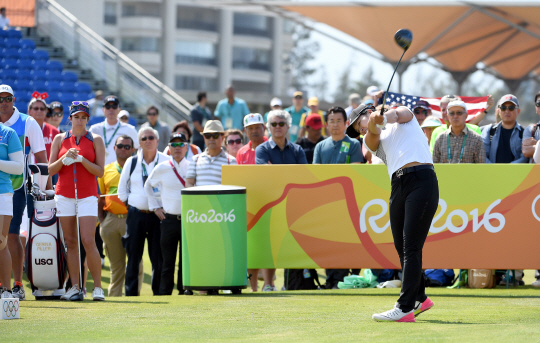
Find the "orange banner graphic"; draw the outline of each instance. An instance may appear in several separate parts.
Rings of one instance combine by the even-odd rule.
[[[295,165],[245,166],[223,166],[222,184],[243,186],[247,188],[248,245],[248,268],[400,268],[398,256],[394,248],[389,221],[388,206],[390,182],[384,165]],[[540,269],[540,255],[536,253],[540,237],[540,166],[528,165],[436,165],[440,191],[439,207],[432,224],[424,249],[424,268]]]

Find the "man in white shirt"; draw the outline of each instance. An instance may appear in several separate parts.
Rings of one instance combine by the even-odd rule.
[[[23,148],[25,163],[25,167],[22,175],[12,175],[11,179],[14,192],[13,199],[13,215],[10,225],[8,239],[8,246],[12,259],[12,268],[14,277],[15,285],[12,289],[13,296],[25,301],[25,294],[22,282],[23,270],[24,250],[19,237],[21,224],[23,219],[23,213],[26,206],[26,188],[25,186],[28,175],[27,164],[30,153],[34,155],[35,163],[48,165],[47,155],[41,128],[33,118],[20,112],[15,106],[15,95],[10,85],[2,84],[0,88],[0,123],[15,130]],[[48,190],[52,188],[49,178],[47,185]]]
[[[95,134],[102,136],[105,144],[105,165],[112,163],[116,160],[116,155],[114,149],[115,143],[119,136],[123,135],[127,135],[133,139],[135,149],[139,149],[139,143],[136,130],[131,125],[120,122],[117,117],[120,110],[120,103],[119,98],[113,95],[110,95],[104,98],[103,109],[106,119],[105,121],[91,126],[89,131]]]
[[[156,214],[161,221],[161,249],[163,260],[160,287],[160,295],[171,295],[174,287],[174,271],[177,251],[179,250],[177,288],[180,294],[184,294],[182,278],[182,257],[181,234],[181,191],[185,186],[185,181],[189,163],[185,157],[189,146],[189,143],[186,136],[181,133],[176,133],[170,138],[169,147],[171,154],[170,160],[162,162],[156,166],[146,182],[144,188],[148,199],[150,210]],[[161,200],[154,196],[154,188],[161,189]]]
[[[10,24],[9,18],[7,18],[6,13],[6,9],[7,8],[4,7],[0,8],[0,29],[9,28]]]
[[[118,198],[128,206],[127,222],[127,231],[124,242],[128,258],[125,279],[125,296],[138,296],[138,282],[139,266],[144,250],[145,239],[148,239],[148,250],[152,266],[152,288],[154,296],[159,294],[162,260],[160,245],[160,220],[156,214],[150,210],[149,200],[144,189],[144,184],[155,167],[160,163],[169,160],[169,156],[157,151],[159,140],[159,133],[150,127],[140,128],[138,136],[141,143],[141,149],[136,156],[128,158],[122,171],[118,187]],[[154,196],[159,198],[159,189],[153,188]]]

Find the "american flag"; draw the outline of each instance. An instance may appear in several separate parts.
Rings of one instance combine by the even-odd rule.
[[[389,92],[386,100],[386,104],[391,106],[394,103],[400,103],[412,110],[417,101],[422,100],[426,101],[430,104],[433,115],[441,119],[442,115],[440,111],[440,102],[441,98],[432,98]],[[477,115],[483,112],[487,107],[488,96],[482,97],[473,97],[459,96],[466,103],[467,107],[468,116],[466,121],[468,122],[474,118]],[[382,98],[384,100],[384,93]]]

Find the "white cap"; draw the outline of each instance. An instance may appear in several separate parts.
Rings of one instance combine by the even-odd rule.
[[[374,96],[378,91],[379,93],[379,88],[376,86],[371,86],[369,88],[368,86],[366,93],[370,96]]]
[[[0,85],[0,93],[6,92],[11,94],[13,96],[14,94],[12,89],[9,85],[5,84],[1,84],[3,85]]]
[[[460,107],[467,111],[467,108],[465,102],[461,100],[455,100],[453,101],[452,101],[448,104],[447,109],[448,110],[452,107]]]
[[[275,97],[271,100],[270,105],[271,107],[278,106],[282,106],[282,102],[279,98]]]
[[[243,122],[245,127],[252,125],[259,124],[263,124],[264,126],[264,120],[262,115],[258,113],[251,113],[247,115],[246,115]]]
[[[127,116],[129,119],[130,115],[129,112],[125,110],[121,110],[117,116],[118,119],[123,118],[121,117]]]

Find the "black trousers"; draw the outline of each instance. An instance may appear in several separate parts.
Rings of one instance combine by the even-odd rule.
[[[160,242],[163,261],[162,267],[160,287],[160,295],[171,295],[174,287],[174,275],[177,251],[179,252],[178,265],[177,288],[179,292],[183,294],[182,269],[182,257],[181,234],[181,225],[180,216],[172,215],[167,214],[165,219],[161,221],[161,237]]]
[[[152,266],[152,277],[151,286],[154,295],[159,295],[159,291],[162,265],[162,258],[160,244],[160,219],[153,213],[144,213],[133,207],[129,206],[126,222],[127,226],[124,242],[128,259],[126,268],[125,283],[125,296],[138,296],[138,290],[139,266],[143,256],[145,240],[148,240],[148,251]]]
[[[398,307],[405,312],[411,311],[414,307],[416,301],[422,302],[426,300],[424,277],[422,269],[422,250],[438,205],[439,195],[438,180],[433,169],[423,169],[418,171],[406,174],[400,177],[394,177],[391,183],[392,187],[390,201],[390,221],[394,244],[399,256],[403,274],[401,292],[398,302]]]

